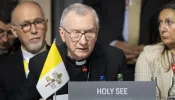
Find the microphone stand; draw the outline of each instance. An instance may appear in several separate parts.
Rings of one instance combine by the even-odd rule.
[[[54,93],[55,99],[56,100],[56,92]]]

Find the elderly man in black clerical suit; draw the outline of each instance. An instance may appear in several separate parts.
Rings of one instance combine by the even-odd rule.
[[[100,76],[104,76],[105,80],[108,81],[117,81],[116,77],[118,73],[121,73],[125,63],[125,58],[124,53],[120,49],[107,45],[106,46],[96,43],[98,33],[99,25],[99,20],[95,11],[90,7],[83,4],[77,3],[76,3],[67,7],[63,12],[60,23],[60,27],[59,29],[61,38],[64,43],[64,44],[57,46],[62,58],[71,81],[100,81]],[[29,65],[30,72],[27,81],[27,83],[21,87],[21,90],[18,96],[17,95],[17,100],[37,100],[41,98],[42,98],[36,88],[37,83],[47,56],[49,52],[44,52],[40,54],[39,54],[31,59]],[[67,94],[68,92],[68,84],[66,84],[60,89],[56,92],[56,95],[60,96],[63,94]],[[83,68],[85,68],[88,70],[85,72],[83,72]],[[52,99],[54,95],[52,95],[47,99]]]

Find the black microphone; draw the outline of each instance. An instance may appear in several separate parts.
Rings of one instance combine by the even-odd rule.
[[[82,71],[85,75],[87,79],[88,82],[87,70],[88,71],[86,67],[84,65],[82,68]]]

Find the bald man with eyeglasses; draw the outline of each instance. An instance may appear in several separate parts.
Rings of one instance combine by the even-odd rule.
[[[17,5],[12,12],[11,19],[11,24],[10,29],[14,35],[14,36],[20,40],[21,44],[19,50],[18,50],[11,55],[8,56],[3,59],[5,59],[2,66],[1,64],[0,67],[0,100],[13,100],[18,92],[19,92],[20,88],[25,82],[28,77],[28,73],[30,72],[28,66],[30,58],[31,58],[41,52],[45,51],[50,48],[46,45],[46,43],[45,38],[47,30],[47,20],[44,15],[44,13],[41,7],[38,3],[32,1],[28,1],[26,2],[22,2]],[[4,38],[8,33],[8,29],[4,30],[3,30],[1,35],[0,36],[0,37]]]

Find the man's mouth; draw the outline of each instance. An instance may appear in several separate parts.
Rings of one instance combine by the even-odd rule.
[[[38,42],[40,39],[40,37],[38,37],[30,39],[32,43],[33,42]]]
[[[80,50],[87,50],[89,48],[77,48]]]

